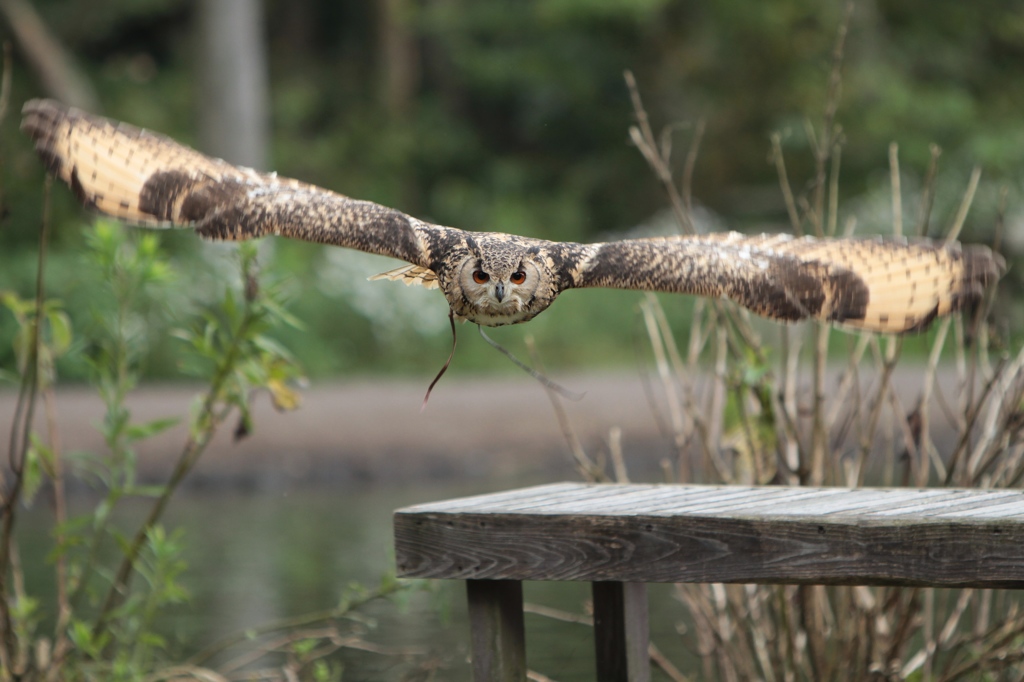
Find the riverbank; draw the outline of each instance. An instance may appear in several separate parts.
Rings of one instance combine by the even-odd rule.
[[[436,388],[425,411],[419,411],[427,385],[424,381],[384,379],[316,384],[302,391],[302,407],[290,413],[276,412],[267,395],[257,395],[253,407],[254,432],[236,442],[233,421],[220,430],[188,480],[188,485],[274,488],[308,484],[355,485],[425,481],[563,476],[574,478],[571,458],[554,412],[543,388],[530,378],[444,379]],[[584,395],[579,402],[562,401],[578,437],[588,450],[603,450],[611,426],[622,428],[624,448],[649,451],[643,458],[656,462],[669,451],[658,435],[657,425],[638,377],[625,374],[563,378],[562,382]],[[102,420],[105,408],[95,392],[87,387],[62,388],[57,395],[59,434],[65,452],[104,452],[105,445],[97,426]],[[134,423],[187,414],[200,388],[180,385],[147,385],[135,391],[128,402]],[[170,471],[186,438],[186,427],[181,424],[137,447],[139,481],[158,481]],[[0,393],[0,436],[6,444],[17,395],[13,391]]]
[[[445,378],[436,388],[425,411],[420,411],[426,380],[366,379],[320,383],[303,390],[301,408],[288,414],[275,411],[266,395],[256,396],[253,408],[255,430],[236,443],[231,422],[222,428],[186,482],[191,487],[224,486],[248,489],[274,489],[305,485],[351,486],[469,480],[579,479],[557,418],[544,389],[528,377]],[[610,428],[621,428],[623,452],[631,473],[641,480],[656,480],[662,458],[673,456],[670,444],[661,432],[642,380],[637,374],[621,373],[558,377],[561,383],[584,396],[578,401],[562,400],[569,421],[584,448],[595,458],[606,457]],[[105,451],[102,436],[95,427],[103,418],[103,404],[88,386],[62,389],[57,394],[59,432],[65,453]],[[199,388],[179,385],[146,385],[133,393],[129,405],[135,422],[188,414]],[[187,436],[186,426],[180,425],[137,446],[139,482],[160,481],[169,473]],[[904,407],[911,409],[920,390],[921,369],[908,366],[897,371],[895,381]],[[17,395],[14,391],[0,392],[0,442],[7,443]],[[953,404],[955,378],[950,371],[941,375],[939,385]],[[935,441],[941,444],[945,420],[935,410]]]

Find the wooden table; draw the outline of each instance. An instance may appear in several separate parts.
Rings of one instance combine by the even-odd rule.
[[[397,568],[399,577],[467,580],[475,681],[526,680],[521,580],[592,581],[598,680],[644,682],[649,679],[646,582],[704,582],[1024,588],[1024,492],[1015,490],[832,488],[560,483],[413,506],[395,511],[394,524]]]

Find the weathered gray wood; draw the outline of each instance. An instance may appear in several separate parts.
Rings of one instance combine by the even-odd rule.
[[[650,682],[649,646],[649,625],[646,586],[642,583],[596,582],[592,584],[597,678],[598,682]]]
[[[504,580],[468,580],[467,585],[468,608],[471,631],[473,682],[525,682],[527,678],[522,588],[521,582]]]
[[[1015,490],[877,489],[649,485],[595,485],[564,483],[409,507],[396,512],[394,523],[399,576],[428,578],[653,582],[747,582],[813,584],[876,584],[1024,588],[1024,492]]]

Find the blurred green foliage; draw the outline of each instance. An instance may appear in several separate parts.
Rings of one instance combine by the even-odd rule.
[[[805,192],[813,163],[805,122],[821,120],[832,48],[844,3],[808,0],[687,2],[666,0],[380,0],[364,4],[325,0],[266,0],[265,14],[272,103],[272,165],[277,171],[444,224],[567,240],[594,240],[650,222],[667,203],[626,133],[634,117],[621,73],[634,70],[655,127],[680,123],[673,139],[680,168],[697,118],[708,121],[693,184],[695,198],[720,218],[714,229],[785,230],[789,225],[770,154],[769,135],[780,131],[794,190]],[[1021,222],[1024,89],[1024,4],[1002,0],[879,0],[857,3],[848,36],[838,119],[843,128],[841,211],[858,217],[859,232],[889,230],[888,144],[899,142],[907,223],[912,225],[932,142],[943,148],[932,229],[937,235],[948,223],[973,165],[984,167],[983,183],[964,232],[964,240],[992,240],[1001,188],[1007,187],[1007,233]],[[362,278],[391,264],[309,245],[278,242],[262,251],[263,267],[292,290],[291,310],[309,328],[290,339],[312,376],[379,370],[431,374],[444,359],[449,341],[442,297],[386,283],[363,286]],[[193,4],[184,0],[37,0],[35,6],[99,91],[106,113],[196,144],[197,70]],[[512,348],[531,332],[549,366],[573,367],[632,363],[636,294],[572,292],[528,327],[498,332]],[[41,199],[41,168],[10,114],[0,128],[0,176],[4,216],[0,234],[0,289],[30,292]],[[81,214],[67,191],[55,191],[56,249],[50,287],[75,317],[81,300],[98,294],[87,283],[76,254],[82,247]],[[174,234],[162,243],[196,278],[178,284],[181,305],[209,300],[217,288],[223,250],[204,248],[190,235]],[[454,369],[512,370],[465,329]],[[177,354],[165,335],[146,364],[151,376],[173,376]],[[42,91],[20,60],[15,69],[13,107]],[[13,320],[0,316],[0,366],[12,362]],[[683,326],[690,302],[671,302],[670,313]],[[397,40],[407,48],[397,59],[384,48]],[[64,372],[82,376],[72,353]],[[396,86],[391,78],[398,68],[408,76]],[[1020,284],[1012,271],[1003,289]]]

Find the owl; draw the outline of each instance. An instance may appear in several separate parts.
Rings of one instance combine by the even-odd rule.
[[[550,241],[503,233],[470,231],[425,222],[394,209],[349,197],[295,180],[232,165],[204,155],[161,135],[73,109],[50,100],[31,100],[24,105],[21,129],[29,136],[48,171],[67,184],[82,204],[103,214],[146,227],[189,227],[207,239],[243,240],[275,235],[355,249],[403,260],[407,264],[378,276],[441,289],[455,318],[489,327],[527,322],[548,308],[563,291],[576,288],[597,287],[680,293],[730,299],[757,314],[780,321],[812,319],[861,330],[894,333],[922,330],[934,319],[974,305],[1002,272],[1002,260],[987,247],[902,239],[817,239],[779,234],[748,236],[733,232],[691,236],[631,239],[589,244]]]

